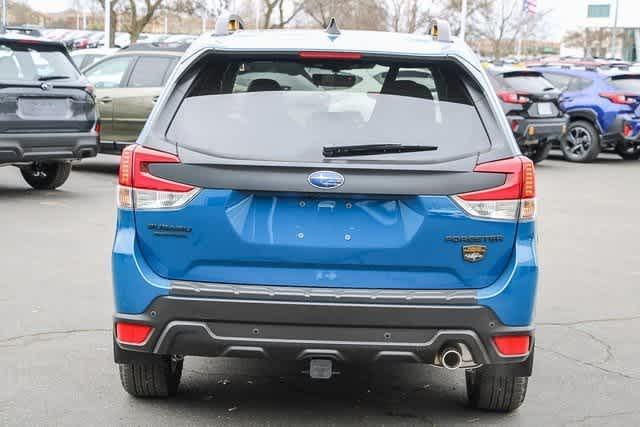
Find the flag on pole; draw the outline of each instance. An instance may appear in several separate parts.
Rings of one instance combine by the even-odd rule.
[[[531,15],[535,15],[536,14],[537,6],[537,0],[523,0],[523,11]]]

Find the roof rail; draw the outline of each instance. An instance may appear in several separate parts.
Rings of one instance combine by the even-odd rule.
[[[430,22],[428,29],[428,32],[435,40],[443,42],[452,42],[451,35],[451,31],[449,23],[447,20],[435,19]]]
[[[245,28],[244,22],[240,16],[236,14],[225,12],[219,16],[216,22],[214,34],[216,36],[223,36],[228,35],[238,30],[241,30]]]

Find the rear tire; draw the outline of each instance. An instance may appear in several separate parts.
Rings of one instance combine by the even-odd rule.
[[[578,162],[585,163],[592,162],[599,154],[601,150],[599,133],[592,123],[582,120],[578,120],[570,123],[568,127],[567,136],[560,141],[560,147],[566,160],[573,162]]]
[[[148,355],[150,356],[130,361],[125,364],[119,364],[120,377],[123,388],[131,395],[135,397],[166,397],[176,395],[181,377],[183,365],[183,360],[168,356]]]
[[[20,167],[21,173],[26,182],[32,187],[37,190],[52,190],[57,188],[64,184],[70,175],[72,167],[70,162],[35,162],[29,165]]]
[[[528,382],[528,377],[493,375],[485,368],[480,368],[466,371],[467,394],[469,399],[469,403],[472,408],[490,411],[503,412],[510,412],[515,410],[521,406],[525,399]]]
[[[529,157],[533,162],[537,164],[544,160],[548,157],[551,150],[551,146],[552,146],[551,142],[541,142],[533,151]]]
[[[615,149],[617,154],[621,156],[624,160],[636,160],[640,159],[640,142],[631,145],[626,143],[627,142],[623,141],[618,143]]]

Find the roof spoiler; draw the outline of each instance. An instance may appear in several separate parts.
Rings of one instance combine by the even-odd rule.
[[[239,15],[226,12],[219,16],[216,22],[214,34],[216,36],[222,36],[229,35],[239,30],[243,30],[245,27],[244,21],[242,19]]]
[[[428,34],[432,36],[434,40],[448,43],[452,42],[450,25],[447,20],[439,19],[433,19],[429,24],[428,30]]]

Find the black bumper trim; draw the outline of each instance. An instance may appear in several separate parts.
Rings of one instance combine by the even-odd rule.
[[[145,313],[137,315],[117,314],[114,320],[148,324],[155,328],[144,346],[116,345],[116,362],[122,363],[138,354],[176,354],[188,356],[205,356],[252,357],[291,360],[324,357],[340,361],[369,363],[384,360],[434,363],[437,355],[443,346],[455,343],[465,344],[475,363],[486,365],[523,365],[529,357],[505,358],[498,354],[491,339],[493,335],[514,334],[533,335],[533,327],[511,327],[503,325],[489,308],[477,305],[446,305],[339,303],[184,297],[180,296],[157,297]]]
[[[520,142],[542,138],[551,138],[563,136],[568,124],[568,116],[553,118],[526,118],[522,117],[508,116],[509,121],[518,121],[518,126],[514,133],[516,139]],[[531,137],[528,133],[530,128],[535,128],[535,133]]]
[[[17,134],[0,134],[0,163],[15,163],[52,160],[71,160],[97,156],[98,151],[98,136],[94,131],[84,133],[39,133]]]

